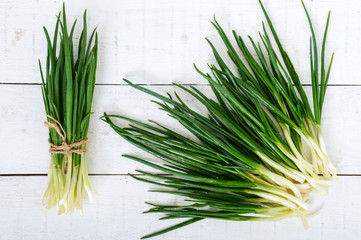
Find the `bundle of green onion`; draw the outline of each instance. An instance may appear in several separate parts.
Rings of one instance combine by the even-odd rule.
[[[39,64],[42,78],[42,91],[47,118],[48,122],[45,122],[49,129],[49,140],[51,156],[51,161],[48,174],[48,187],[45,193],[43,201],[43,205],[47,205],[47,208],[56,207],[59,214],[66,213],[71,213],[77,208],[82,215],[83,200],[86,193],[91,199],[93,191],[87,172],[86,155],[86,144],[91,112],[91,105],[93,97],[95,82],[95,76],[97,64],[97,36],[95,29],[91,34],[89,41],[87,41],[87,33],[86,10],[83,17],[84,24],[79,41],[77,57],[74,56],[73,35],[76,23],[76,20],[73,24],[70,33],[68,33],[65,10],[63,5],[63,13],[58,15],[54,35],[52,43],[47,30],[44,26],[44,30],[48,45],[47,52],[46,69],[44,75],[39,60]],[[94,38],[94,44],[92,44]]]
[[[178,121],[198,139],[194,141],[156,122],[148,124],[122,116],[105,114],[102,119],[106,122],[122,137],[139,148],[163,160],[166,164],[159,164],[129,155],[124,156],[160,171],[165,174],[159,175],[139,170],[146,177],[132,176],[136,179],[163,187],[153,192],[159,192],[183,196],[189,204],[173,205],[149,204],[153,207],[148,212],[167,214],[160,219],[174,219],[183,218],[188,219],[179,224],[144,237],[149,238],[207,218],[237,221],[272,221],[294,216],[300,217],[306,225],[306,218],[312,214],[309,195],[314,190],[321,193],[326,193],[331,177],[336,175],[336,170],[328,158],[321,131],[321,114],[332,61],[332,57],[328,68],[325,67],[325,44],[330,15],[328,16],[321,49],[321,64],[319,65],[316,39],[310,18],[304,5],[311,31],[310,52],[313,105],[313,113],[296,70],[287,54],[283,48],[264,6],[260,3],[272,34],[270,36],[263,24],[263,32],[259,34],[261,41],[257,43],[249,37],[252,50],[247,47],[243,38],[233,31],[233,36],[238,46],[234,47],[216,20],[212,22],[228,50],[228,55],[237,68],[238,73],[233,73],[208,39],[218,65],[210,65],[211,74],[206,74],[195,68],[208,82],[217,100],[212,100],[194,86],[188,87],[177,84],[173,84],[185,91],[207,108],[208,115],[201,114],[191,108],[175,92],[175,97],[161,95],[125,80],[131,86],[158,99],[155,103],[170,116]],[[128,127],[122,128],[113,123],[112,118],[122,119],[130,122]],[[278,50],[272,44],[274,39]]]

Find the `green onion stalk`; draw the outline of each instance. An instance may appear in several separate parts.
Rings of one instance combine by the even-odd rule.
[[[333,54],[326,70],[325,61],[325,46],[330,16],[328,16],[322,42],[320,65],[318,55],[317,42],[311,21],[305,6],[302,2],[311,29],[310,46],[310,63],[312,87],[313,111],[295,68],[287,54],[261,1],[259,1],[269,27],[269,31],[263,23],[263,28],[259,35],[260,41],[256,42],[248,36],[251,47],[246,46],[245,39],[233,31],[234,46],[215,18],[212,23],[226,47],[228,55],[238,71],[234,73],[211,42],[207,39],[218,65],[209,64],[210,73],[204,73],[196,67],[196,71],[206,79],[215,95],[211,99],[194,86],[187,87],[179,84],[174,85],[191,96],[209,111],[205,115],[194,110],[176,93],[164,96],[127,80],[124,81],[136,89],[155,97],[154,103],[188,130],[196,139],[187,137],[157,122],[144,123],[125,116],[104,114],[102,120],[109,124],[119,135],[132,144],[164,161],[164,164],[129,155],[123,156],[153,168],[163,174],[155,174],[147,171],[137,170],[141,175],[131,175],[134,179],[160,186],[156,192],[183,196],[185,204],[169,205],[149,203],[152,207],[148,212],[161,213],[166,215],[159,219],[187,219],[181,223],[143,237],[147,238],[162,234],[207,218],[237,221],[272,221],[292,217],[300,217],[307,228],[307,217],[314,215],[310,199],[311,192],[326,194],[332,177],[336,175],[336,170],[328,157],[321,131],[321,114],[332,63]],[[129,121],[129,125],[123,128],[116,125],[112,119]]]
[[[63,11],[58,15],[52,42],[46,27],[44,30],[47,42],[47,51],[46,68],[44,73],[39,59],[39,64],[42,80],[42,92],[47,118],[46,124],[49,128],[49,140],[51,156],[51,160],[48,175],[48,186],[43,199],[43,204],[49,209],[53,207],[57,208],[59,214],[68,214],[78,209],[82,215],[83,201],[87,194],[91,200],[94,193],[88,175],[86,157],[86,144],[93,97],[97,62],[97,52],[98,38],[95,28],[91,33],[89,40],[87,38],[86,10],[83,16],[83,28],[80,36],[78,48],[76,53],[73,41],[73,35],[76,23],[75,20],[69,33],[68,29],[64,4]]]

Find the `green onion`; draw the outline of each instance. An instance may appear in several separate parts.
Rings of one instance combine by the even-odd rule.
[[[94,91],[97,62],[97,51],[98,37],[94,28],[88,41],[87,39],[87,33],[86,11],[83,16],[83,28],[80,36],[77,53],[74,53],[73,36],[76,23],[75,20],[69,33],[68,29],[64,3],[63,8],[63,12],[58,15],[52,42],[46,27],[44,30],[47,42],[47,51],[46,68],[44,74],[39,59],[39,64],[42,80],[42,92],[47,118],[46,124],[49,128],[49,138],[51,157],[51,161],[48,176],[48,186],[43,199],[43,204],[49,209],[53,207],[57,208],[59,214],[66,213],[71,213],[75,210],[79,210],[82,215],[83,201],[86,194],[91,198],[94,192],[89,179],[87,171],[86,156],[86,144],[91,112],[91,105]]]
[[[146,212],[165,213],[164,219],[188,219],[184,222],[144,237],[149,238],[193,223],[207,218],[237,221],[272,221],[292,217],[300,217],[307,226],[306,218],[312,215],[309,194],[314,191],[325,194],[332,176],[336,176],[336,170],[328,158],[321,130],[321,114],[332,61],[332,57],[327,70],[325,66],[325,45],[330,15],[328,15],[321,50],[321,63],[319,67],[317,44],[311,21],[304,5],[311,30],[310,48],[313,112],[294,65],[283,48],[265,8],[260,0],[271,34],[263,27],[263,31],[259,33],[260,41],[258,44],[249,36],[251,48],[247,47],[244,39],[233,30],[233,36],[238,46],[233,45],[215,18],[212,23],[226,47],[228,55],[237,69],[237,73],[232,72],[218,51],[208,40],[218,65],[209,64],[211,73],[205,73],[196,68],[197,72],[207,80],[217,100],[207,97],[194,86],[186,87],[178,84],[174,84],[194,98],[208,110],[208,115],[201,114],[191,108],[177,94],[164,96],[126,80],[129,85],[158,99],[154,101],[161,109],[184,126],[198,140],[193,140],[170,129],[157,122],[145,123],[122,116],[104,114],[102,119],[112,127],[116,133],[132,144],[164,161],[164,165],[129,155],[123,156],[160,171],[163,175],[137,170],[145,177],[130,175],[136,179],[162,187],[157,192],[182,196],[188,204],[173,205],[151,204],[152,208]],[[128,127],[122,128],[116,125],[110,118],[126,120],[130,123]]]

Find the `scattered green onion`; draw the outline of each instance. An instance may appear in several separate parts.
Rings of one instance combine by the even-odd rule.
[[[42,91],[45,108],[46,113],[48,117],[46,123],[49,128],[49,142],[51,146],[51,161],[48,174],[48,186],[43,199],[43,204],[49,209],[53,207],[57,208],[59,214],[66,213],[71,213],[75,210],[79,210],[82,215],[83,201],[86,194],[91,198],[94,191],[92,187],[88,176],[85,152],[86,152],[86,143],[91,112],[91,105],[94,91],[97,62],[97,50],[98,38],[95,29],[92,32],[89,40],[87,40],[87,33],[86,11],[83,16],[83,28],[80,36],[77,55],[74,52],[73,37],[76,21],[73,24],[69,34],[68,29],[64,4],[63,6],[62,19],[60,12],[57,18],[53,40],[52,42],[47,30],[44,26],[44,30],[48,46],[47,49],[46,70],[44,75],[39,59],[40,70],[42,79]],[[67,139],[64,142],[62,137]],[[94,44],[92,44],[94,38]]]
[[[310,52],[313,106],[313,113],[296,70],[284,49],[264,7],[260,1],[261,6],[271,32],[270,36],[263,24],[263,32],[258,34],[261,40],[258,44],[249,36],[252,50],[247,47],[243,38],[233,31],[233,36],[238,46],[233,46],[221,27],[215,19],[212,23],[227,48],[228,55],[237,68],[238,73],[232,72],[211,42],[208,40],[219,66],[210,65],[211,75],[196,69],[208,82],[217,100],[212,100],[194,86],[188,87],[177,84],[173,84],[185,91],[208,109],[208,116],[200,114],[185,103],[177,94],[164,96],[126,80],[129,85],[158,99],[155,103],[170,116],[178,121],[198,139],[192,140],[154,121],[148,124],[123,116],[104,114],[102,119],[112,127],[119,135],[132,144],[164,161],[163,165],[140,158],[127,155],[123,156],[165,173],[160,175],[144,171],[136,170],[145,177],[130,175],[135,179],[160,186],[161,189],[152,191],[182,196],[189,204],[175,205],[149,204],[153,207],[148,212],[166,214],[160,219],[188,219],[184,222],[142,238],[149,238],[182,227],[207,218],[237,221],[272,221],[292,217],[300,217],[307,226],[306,218],[313,214],[310,205],[310,193],[315,191],[325,194],[332,176],[336,176],[336,170],[328,158],[321,130],[321,114],[331,67],[333,54],[327,70],[325,66],[325,46],[330,13],[327,20],[322,43],[320,66],[318,60],[316,39],[311,21],[305,6],[302,2],[311,29]],[[125,120],[130,123],[128,127],[122,128],[113,123],[112,118]],[[273,39],[277,46],[277,51],[273,44]]]

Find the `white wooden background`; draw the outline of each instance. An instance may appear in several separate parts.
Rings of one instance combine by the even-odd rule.
[[[174,90],[170,83],[195,84],[209,94],[209,89],[205,81],[196,74],[192,66],[193,62],[205,70],[207,62],[214,62],[211,52],[203,37],[208,37],[220,48],[221,43],[210,23],[214,13],[228,34],[234,27],[240,34],[256,36],[264,18],[257,0],[228,1],[216,0],[91,0],[66,1],[69,21],[78,18],[80,22],[83,11],[87,7],[90,27],[98,26],[99,40],[99,66],[93,108],[96,114],[92,117],[89,138],[89,152],[88,157],[91,179],[99,195],[93,203],[86,202],[84,216],[57,216],[55,210],[47,211],[40,205],[46,186],[46,177],[49,160],[47,137],[47,129],[43,124],[45,116],[41,93],[37,59],[45,60],[46,44],[42,30],[43,24],[52,32],[62,2],[57,0],[0,0],[0,239],[113,239],[132,240],[174,223],[170,221],[157,221],[157,215],[141,214],[147,207],[144,201],[163,202],[175,202],[180,200],[176,197],[147,192],[150,186],[132,179],[126,174],[145,167],[121,157],[121,153],[144,155],[114,133],[108,126],[98,119],[104,111],[126,115],[142,120],[155,119],[182,131],[176,123],[157,110],[156,106],[149,102],[150,98],[124,84],[121,79],[124,77],[162,93]],[[328,57],[334,49],[335,59],[324,109],[323,130],[330,156],[340,172],[340,179],[333,183],[320,214],[310,220],[310,229],[304,230],[300,220],[294,219],[266,223],[248,222],[228,222],[212,220],[206,220],[154,239],[208,239],[213,240],[232,239],[361,239],[361,86],[360,81],[361,31],[361,2],[357,0],[305,0],[315,25],[317,35],[321,37],[328,10],[332,10],[328,47]],[[309,29],[299,0],[263,0],[266,6],[282,41],[298,69],[304,83],[309,84],[309,64],[308,59]]]

